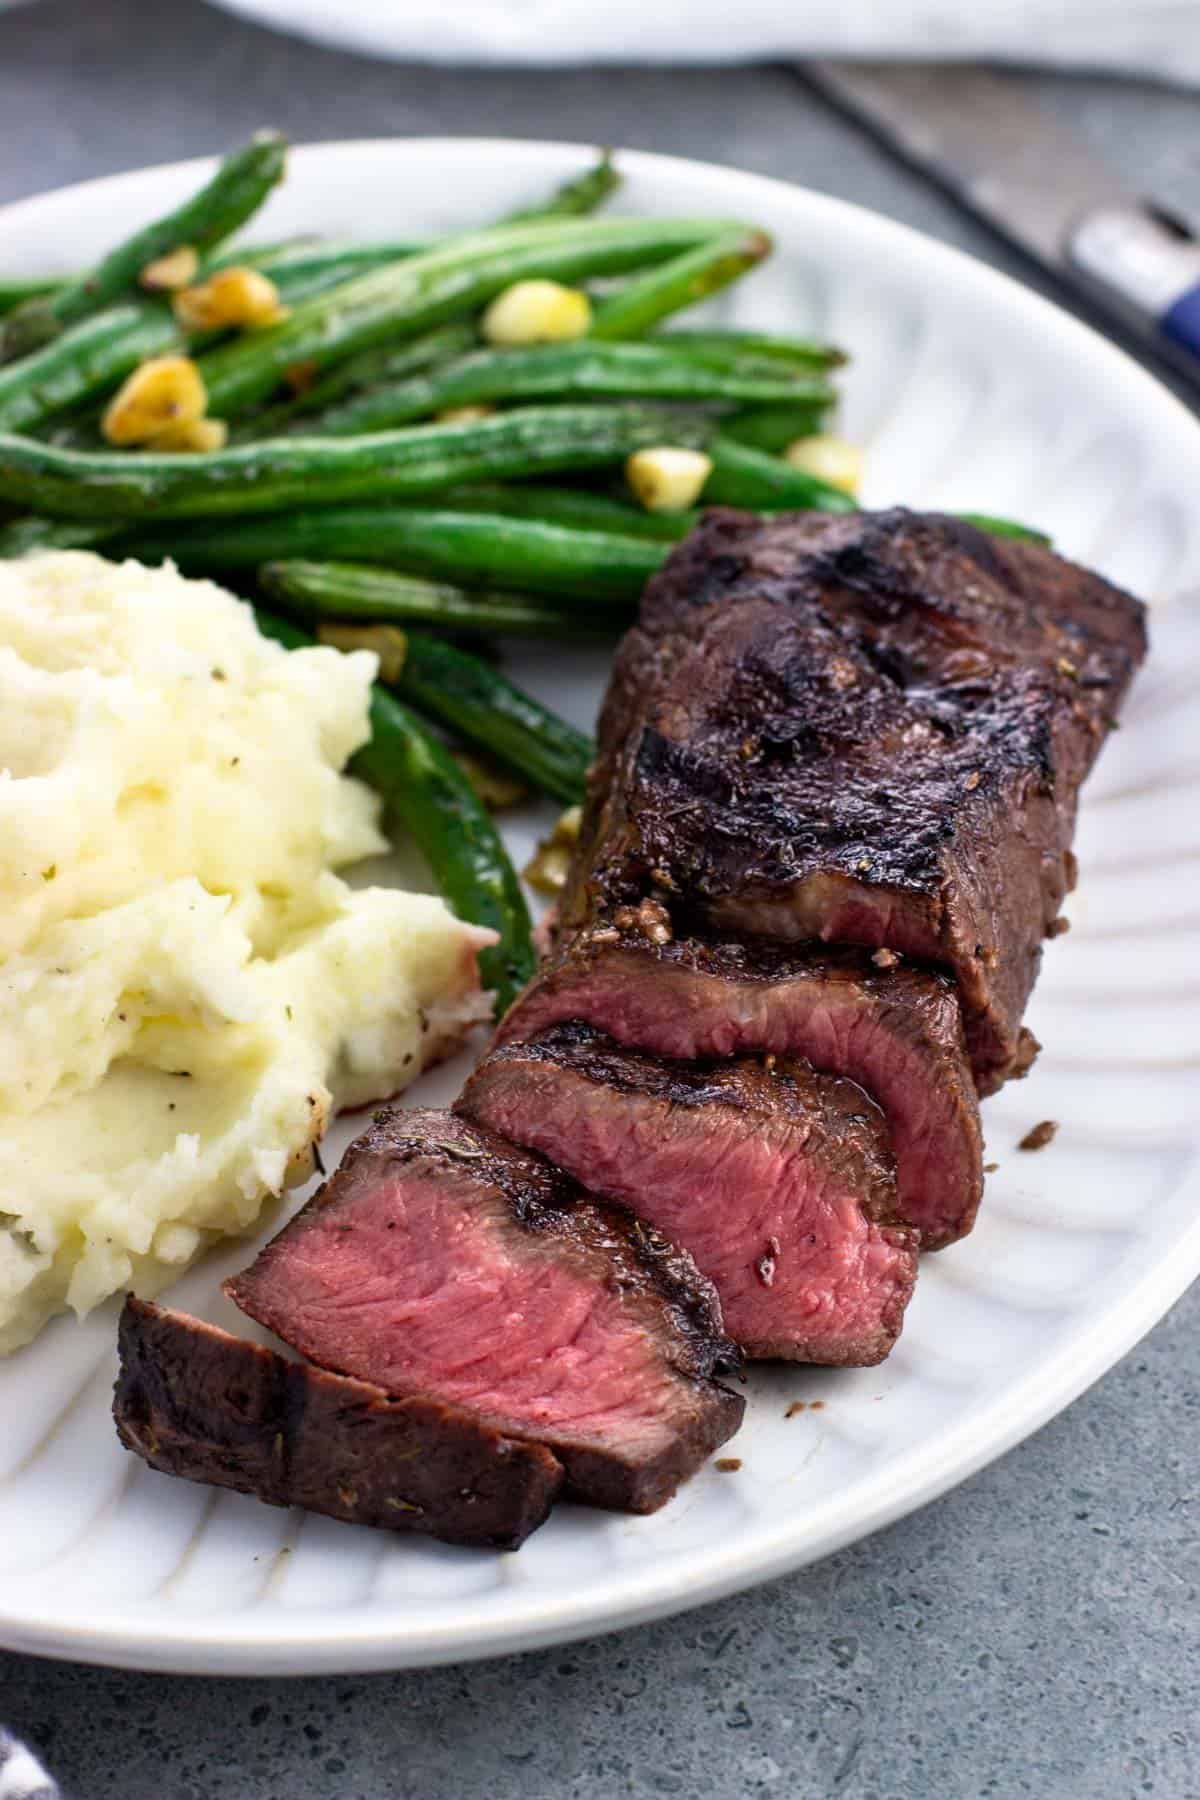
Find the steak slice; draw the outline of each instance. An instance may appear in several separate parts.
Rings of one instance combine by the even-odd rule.
[[[595,1504],[640,1512],[654,1511],[740,1425],[744,1401],[711,1377],[737,1356],[722,1333],[716,1296],[689,1258],[615,1208],[602,1205],[541,1159],[447,1113],[392,1109],[380,1113],[324,1187],[226,1290],[242,1309],[320,1365],[374,1383],[389,1394],[418,1397],[463,1409],[502,1434],[543,1444],[563,1463],[570,1494]]]
[[[623,1048],[588,1025],[577,1022],[554,1026],[527,1042],[507,1044],[491,1052],[469,1082],[457,1105],[468,1117],[540,1152],[605,1196],[620,1202],[688,1250],[717,1289],[727,1328],[749,1356],[829,1364],[871,1364],[884,1358],[894,1341],[916,1276],[917,1235],[896,1222],[893,1170],[884,1121],[876,1105],[854,1084],[796,1062],[747,1060],[711,1066],[667,1061]]]
[[[1075,876],[1070,847],[1077,793],[1145,650],[1144,608],[1126,594],[1036,545],[993,539],[956,520],[907,514],[783,515],[767,520],[719,509],[708,514],[648,585],[638,626],[624,638],[600,721],[599,748],[575,871],[561,908],[564,934],[651,898],[669,906],[676,930],[880,946],[947,968],[958,980],[975,1078],[984,1093],[1026,1068],[1036,1047],[1019,1025],[1047,933]]]
[[[130,1296],[118,1327],[120,1362],[113,1409],[120,1440],[158,1471],[243,1492],[276,1506],[296,1505],[349,1522],[429,1535],[451,1543],[514,1549],[544,1521],[563,1481],[563,1469],[548,1449],[508,1438],[454,1407],[431,1401],[393,1398],[375,1386],[304,1365],[204,1322]]]
[[[623,1045],[676,1059],[699,1060],[768,1053],[806,1060],[813,1068],[851,1079],[877,1101],[886,1117],[896,1168],[896,1208],[901,1219],[919,1230],[923,1248],[939,1248],[971,1230],[982,1193],[982,1133],[956,993],[948,977],[898,961],[880,968],[862,951],[724,941],[694,936],[657,942],[635,923],[634,927],[584,929],[552,956],[502,1022],[500,1041],[528,1040],[550,1026],[572,1019],[586,1021]],[[657,916],[644,910],[640,922],[654,934]]]

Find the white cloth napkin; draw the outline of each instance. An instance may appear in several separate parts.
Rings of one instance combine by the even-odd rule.
[[[32,1752],[0,1725],[0,1800],[60,1800],[59,1790]]]
[[[602,62],[712,62],[821,56],[1002,60],[1143,74],[1178,82],[1200,84],[1200,0],[221,0],[224,5],[277,27],[395,57],[458,64],[575,65]]]

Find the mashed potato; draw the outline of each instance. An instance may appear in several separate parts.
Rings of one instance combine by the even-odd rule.
[[[351,890],[333,871],[384,849],[374,796],[340,770],[368,734],[367,707],[376,658],[318,647],[290,653],[259,635],[249,608],[213,584],[74,551],[0,564],[0,1131],[5,1167],[0,1200],[0,1353],[14,1350],[64,1307],[80,1314],[128,1285],[150,1295],[217,1237],[251,1227],[267,1198],[310,1171],[312,1146],[334,1106],[366,1102],[399,1090],[488,1010],[478,990],[476,952],[489,936],[455,919],[438,898],[390,889]]]

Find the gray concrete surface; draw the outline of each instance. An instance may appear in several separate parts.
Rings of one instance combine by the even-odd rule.
[[[795,1578],[656,1626],[508,1661],[372,1678],[230,1683],[121,1674],[0,1655],[0,1717],[31,1736],[77,1800],[611,1800],[619,1796],[871,1800],[1200,1800],[1197,1676],[1200,1672],[1200,1292],[1194,1292],[1114,1373],[1037,1437],[923,1513]],[[240,25],[194,0],[44,0],[0,19],[0,202],[88,175],[220,148],[263,121],[310,140],[350,135],[472,132],[580,137],[690,154],[804,181],[881,209],[1022,274],[1020,262],[777,70],[522,74],[414,70],[323,52]],[[1196,98],[1133,83],[1015,77],[1086,132],[1161,199],[1195,207],[1200,189]]]

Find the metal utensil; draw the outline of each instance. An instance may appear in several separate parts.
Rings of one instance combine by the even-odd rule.
[[[1200,235],[1188,224],[1133,192],[1071,132],[1019,94],[1012,82],[971,66],[820,62],[803,65],[804,75],[1022,250],[1106,308],[1143,341],[1200,382]]]

